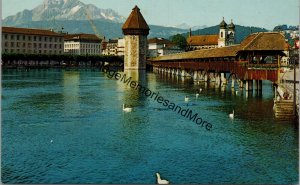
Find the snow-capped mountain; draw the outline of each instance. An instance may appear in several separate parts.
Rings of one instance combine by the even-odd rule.
[[[101,9],[91,4],[85,4],[77,0],[44,0],[43,4],[42,4],[31,10],[25,10],[16,14],[17,15],[7,17],[3,21],[3,25],[15,25],[32,21],[39,21],[60,20],[87,20],[87,17],[94,20],[108,20],[114,22],[124,22],[125,18],[113,10],[111,9]]]
[[[179,24],[171,27],[182,29],[189,29],[194,30],[203,29],[207,27],[206,25],[196,26],[191,26],[185,23],[181,23],[183,24]]]

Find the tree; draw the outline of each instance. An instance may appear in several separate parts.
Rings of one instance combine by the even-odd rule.
[[[170,38],[170,40],[180,47],[180,48],[185,50],[187,45],[187,43],[186,39],[183,35],[179,34],[177,34],[175,35]]]

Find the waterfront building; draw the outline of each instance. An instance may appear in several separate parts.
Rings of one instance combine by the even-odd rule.
[[[64,41],[65,39],[64,46],[64,52],[68,54],[81,55],[100,55],[101,53],[101,39],[94,34],[86,34],[80,33],[82,34],[68,34],[64,35]]]
[[[10,27],[2,27],[2,53],[11,53],[34,54],[63,54],[64,50],[64,38],[62,34],[55,32],[51,30],[37,29],[22,28]]]
[[[149,33],[150,28],[149,27],[142,15],[139,8],[135,6],[132,11],[128,18],[122,27],[123,34],[125,35],[125,46],[124,65],[124,69],[127,70],[127,69],[142,70],[146,69],[146,65],[147,45],[147,36]]]
[[[219,25],[219,34],[209,35],[192,35],[191,29],[187,40],[187,49],[191,51],[192,50],[210,49],[215,48],[233,45],[235,44],[235,26],[232,21],[228,26],[224,19],[224,17],[222,21]]]
[[[117,55],[120,56],[124,56],[125,52],[125,39],[123,38],[119,39],[118,38],[117,49]]]
[[[180,48],[174,43],[166,39],[162,38],[150,38],[152,39],[148,39],[148,49],[147,56],[150,57],[154,57],[166,55],[171,54],[184,52],[185,51]]]
[[[109,39],[106,44],[105,52],[104,50],[103,53],[105,55],[117,55],[118,47],[118,39]]]

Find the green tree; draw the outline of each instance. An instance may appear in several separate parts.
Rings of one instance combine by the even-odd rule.
[[[177,34],[173,36],[169,39],[180,47],[180,48],[185,50],[187,45],[187,43],[186,39],[183,35],[179,34]]]

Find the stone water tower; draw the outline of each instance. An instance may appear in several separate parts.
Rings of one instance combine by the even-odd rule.
[[[150,30],[148,25],[140,12],[140,9],[136,6],[135,6],[124,24],[122,28],[123,33],[125,36],[125,45],[124,66],[124,70],[144,70],[146,69],[146,65],[147,45],[147,35],[149,34],[149,30]]]

